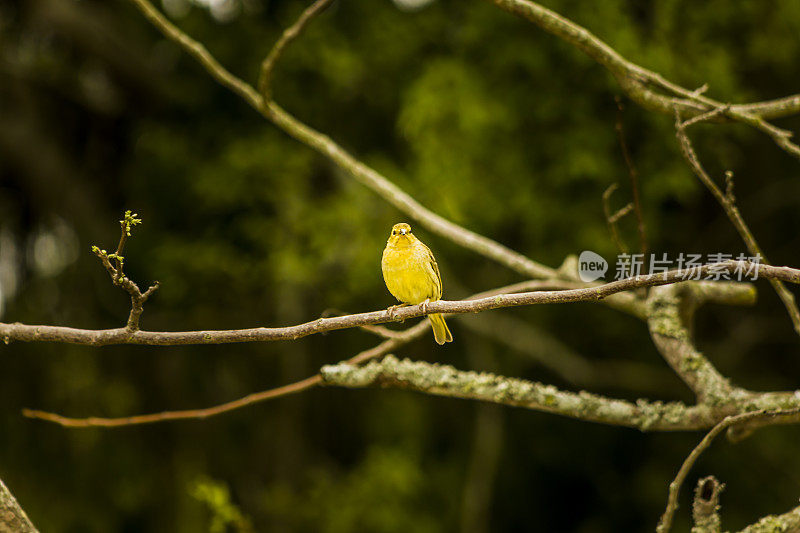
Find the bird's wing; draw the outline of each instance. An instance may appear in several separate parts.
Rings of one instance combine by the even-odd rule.
[[[441,298],[443,288],[442,283],[440,272],[436,261],[431,251],[425,244],[420,242],[426,253],[426,260],[427,264],[433,275],[432,277],[437,289],[438,295],[435,299]]]

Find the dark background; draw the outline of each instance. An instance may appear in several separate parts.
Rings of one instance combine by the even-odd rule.
[[[667,486],[700,433],[648,434],[527,411],[397,391],[318,389],[205,420],[106,430],[71,430],[20,416],[24,406],[74,416],[117,416],[209,406],[306,377],[379,341],[364,331],[350,330],[288,342],[219,346],[94,348],[54,344],[0,344],[0,473],[42,532],[203,532],[227,509],[224,491],[257,531],[467,531],[652,531],[666,503]],[[163,286],[147,304],[141,327],[153,330],[241,328],[312,321],[330,308],[352,312],[380,309],[393,303],[380,278],[379,257],[391,224],[409,219],[309,149],[279,131],[224,88],[124,1],[0,0],[0,321],[114,328],[126,321],[129,298],[111,283],[89,246],[115,247],[121,213],[131,208],[144,219],[126,248],[126,272],[144,287],[157,278]],[[389,1],[336,1],[287,52],[275,73],[275,98],[292,113],[327,134],[438,213],[551,266],[587,248],[614,257],[599,198],[607,186],[619,181],[614,207],[630,201],[630,187],[614,129],[619,89],[611,76],[579,51],[487,2],[435,0],[412,10]],[[655,2],[550,0],[545,4],[596,33],[628,58],[692,89],[709,82],[710,95],[722,101],[762,100],[797,93],[800,3],[663,0]],[[515,376],[631,399],[693,400],[659,357],[642,322],[595,303],[503,310],[449,321],[456,342],[439,348],[429,335],[398,350],[396,355]],[[657,253],[746,251],[724,214],[680,158],[670,117],[650,113],[623,99],[625,134],[639,172],[650,249]],[[714,177],[733,169],[740,208],[773,263],[800,266],[800,165],[760,133],[741,125],[703,125],[691,130],[701,158]],[[799,428],[766,428],[736,446],[721,440],[697,464],[684,490],[677,528],[688,528],[689,490],[698,476],[713,473],[728,485],[722,500],[723,527],[733,529],[794,507],[800,490]],[[768,390],[798,388],[798,338],[769,284],[759,281],[759,303],[753,308],[705,307],[698,316],[698,345],[722,372],[743,386]],[[306,3],[262,0],[166,1],[159,6],[235,73],[254,84],[261,59]],[[521,280],[517,274],[420,228],[416,232],[436,253],[448,300]],[[636,248],[635,224],[630,216],[622,221],[623,238]],[[777,123],[796,131],[800,122],[794,117]]]

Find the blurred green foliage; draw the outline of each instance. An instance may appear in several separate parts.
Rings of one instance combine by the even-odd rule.
[[[292,531],[318,531],[322,533],[344,533],[354,531],[369,531],[379,533],[418,531],[422,533],[438,531],[441,526],[434,507],[425,501],[425,497],[437,496],[427,485],[426,474],[407,449],[370,448],[362,462],[347,472],[336,475],[327,468],[311,473],[306,487],[297,493],[293,488],[277,484],[269,488],[264,495],[268,513]]]
[[[376,343],[367,333],[355,330],[310,337],[294,343],[157,348],[0,345],[0,473],[42,531],[204,531],[233,516],[248,516],[255,531],[638,531],[653,528],[665,502],[668,482],[699,435],[649,435],[504,408],[495,467],[482,476],[478,434],[499,429],[482,425],[473,403],[386,391],[316,390],[208,420],[108,430],[69,430],[20,418],[22,406],[77,416],[117,416],[212,405],[301,378]],[[111,284],[88,246],[115,247],[120,213],[131,208],[144,219],[125,248],[126,273],[143,286],[158,278],[162,287],[146,306],[141,327],[156,330],[254,327],[311,321],[328,310],[371,311],[393,303],[380,278],[379,259],[389,227],[405,217],[314,152],[273,128],[158,33],[125,1],[4,0],[0,13],[0,320],[99,328],[124,324],[129,299]],[[630,185],[616,137],[618,85],[604,70],[578,51],[486,2],[437,0],[413,11],[392,3],[338,0],[288,49],[275,74],[275,97],[289,111],[324,132],[438,213],[554,267],[567,256],[589,248],[611,258],[616,252],[605,225],[600,197],[609,184],[620,183],[611,203],[618,208],[630,201]],[[800,3],[661,0],[657,2],[548,0],[545,4],[586,27],[630,58],[692,89],[708,82],[714,98],[737,102],[796,93]],[[657,355],[642,323],[601,306],[585,304],[508,311],[534,325],[542,343],[559,342],[601,368],[638,368],[576,386],[541,363],[453,322],[454,343],[442,350],[429,337],[401,349],[397,356],[439,361],[619,396],[691,400]],[[621,118],[638,169],[650,248],[658,252],[743,252],[734,230],[679,157],[670,117],[654,115],[626,102]],[[800,265],[797,163],[750,128],[734,125],[698,126],[693,133],[703,161],[714,176],[734,170],[740,208],[775,263]],[[762,300],[755,309],[705,308],[698,318],[698,343],[725,374],[744,386],[768,389],[796,388],[797,342],[784,311],[767,284],[759,284]],[[800,475],[796,427],[764,430],[736,447],[720,443],[703,457],[695,474],[714,473],[729,486],[723,498],[723,526],[733,529],[795,505]],[[199,1],[171,0],[164,3],[178,25],[203,43],[233,72],[254,83],[260,59],[306,4],[296,1],[226,0],[223,16]],[[520,280],[504,268],[418,229],[439,260],[448,299]],[[476,482],[481,485],[486,522],[465,520]],[[636,226],[628,216],[620,227],[628,245],[636,246]],[[677,527],[687,527],[687,494]],[[800,122],[793,117],[779,124],[796,130]]]
[[[207,505],[213,515],[209,527],[209,533],[225,533],[229,525],[240,533],[249,533],[253,531],[249,521],[231,501],[229,488],[223,483],[207,478],[202,477],[197,479],[191,488],[190,493],[197,500]]]

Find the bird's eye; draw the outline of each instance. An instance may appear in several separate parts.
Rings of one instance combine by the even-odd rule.
[[[393,229],[392,234],[393,235],[397,235],[397,231],[394,231]]]

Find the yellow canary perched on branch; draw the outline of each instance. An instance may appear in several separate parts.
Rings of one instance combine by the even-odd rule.
[[[382,256],[382,271],[387,288],[397,300],[406,305],[422,304],[425,311],[428,303],[441,299],[442,293],[442,282],[437,263],[430,249],[412,234],[410,225],[406,223],[397,223],[393,227]],[[452,342],[453,337],[443,317],[438,313],[428,315],[436,342],[441,345],[447,342]]]

